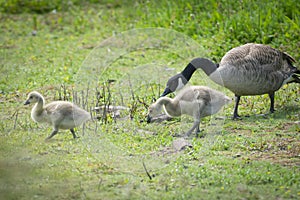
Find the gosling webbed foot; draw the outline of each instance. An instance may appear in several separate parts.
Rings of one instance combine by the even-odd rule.
[[[190,134],[184,133],[179,134],[181,133],[175,133],[173,136],[173,137],[178,138],[182,138],[186,139],[190,136],[188,135]]]
[[[183,134],[183,138],[185,139],[189,138],[192,133],[193,132],[189,131]]]
[[[199,126],[198,126],[195,131],[196,137],[197,139],[201,133]]]
[[[196,132],[196,138],[204,138],[205,137],[205,133],[204,135],[203,131],[198,131],[200,132]]]
[[[182,134],[175,133],[173,136],[174,137],[182,137]]]

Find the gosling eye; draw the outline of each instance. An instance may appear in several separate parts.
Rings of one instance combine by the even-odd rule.
[[[33,95],[32,97],[31,95],[29,99],[33,99]]]

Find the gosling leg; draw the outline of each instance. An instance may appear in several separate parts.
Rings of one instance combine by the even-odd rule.
[[[46,138],[46,140],[48,140],[52,138],[52,137],[58,133],[58,129],[54,129],[51,134],[51,135]]]
[[[72,134],[74,139],[79,138],[78,135],[77,137],[73,128],[71,129],[70,130]]]
[[[196,128],[195,134],[196,132],[196,136],[198,139],[200,132],[201,134],[200,127],[200,122],[199,124]],[[200,135],[200,137],[201,137],[201,136]]]
[[[275,93],[274,92],[269,94],[270,102],[271,103],[270,106],[270,112],[273,113],[274,113],[275,109],[274,108],[274,101]]]
[[[238,107],[240,99],[240,96],[236,95],[235,96],[235,106],[233,116],[234,121],[236,119],[241,119],[241,118],[238,114]]]
[[[189,137],[192,132],[196,129],[196,137],[198,134],[198,132],[200,132],[199,126],[200,124],[200,119],[198,120],[199,119],[195,120],[193,125],[191,129],[190,130],[186,132],[185,137]]]

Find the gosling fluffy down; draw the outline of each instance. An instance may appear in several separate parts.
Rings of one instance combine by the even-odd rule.
[[[151,122],[152,118],[156,116],[161,113],[162,106],[166,114],[172,117],[176,117],[180,116],[184,114],[192,116],[194,119],[194,123],[191,129],[186,132],[185,136],[189,136],[195,129],[197,135],[200,131],[199,127],[201,118],[212,115],[216,113],[225,105],[231,102],[232,99],[220,92],[205,86],[187,86],[177,94],[174,99],[167,97],[161,97],[154,103],[149,107],[148,111],[147,122]]]
[[[35,104],[31,111],[31,117],[35,122],[40,123],[47,123],[53,127],[53,130],[50,136],[45,139],[49,139],[57,134],[59,129],[69,129],[74,137],[72,138],[77,138],[75,133],[74,128],[79,126],[84,123],[91,118],[91,114],[86,111],[80,108],[74,104],[70,102],[64,101],[55,101],[45,105],[45,101],[43,97],[40,93],[34,91],[29,93],[28,97],[24,104],[25,105],[31,104]]]

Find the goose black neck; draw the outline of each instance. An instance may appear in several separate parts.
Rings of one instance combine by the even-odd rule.
[[[196,58],[192,60],[181,73],[185,78],[188,82],[189,81],[191,77],[196,70],[196,69],[201,68],[206,74],[206,75],[210,76],[219,66],[219,64],[216,64],[211,61],[211,60],[204,58]]]
[[[187,81],[189,81],[191,77],[196,70],[196,69],[192,63],[189,63],[181,73]]]
[[[210,60],[205,58],[196,58],[194,59],[190,62],[194,67],[196,69],[200,68],[205,72],[207,76],[210,76],[219,66],[220,65],[216,64]]]

